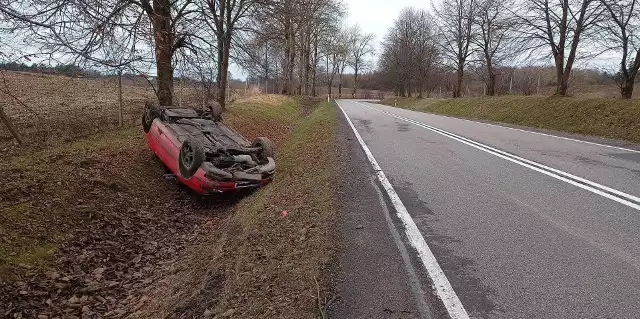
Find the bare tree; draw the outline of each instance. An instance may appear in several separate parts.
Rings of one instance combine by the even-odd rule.
[[[232,41],[242,22],[242,20],[248,17],[254,7],[259,1],[255,0],[203,0],[202,10],[204,20],[215,36],[217,52],[217,61],[218,65],[217,70],[217,99],[223,110],[226,108],[226,94],[228,78],[229,63]]]
[[[614,78],[620,88],[622,98],[627,99],[632,99],[634,88],[636,78],[640,69],[640,40],[639,36],[640,28],[640,19],[637,10],[639,4],[637,0],[600,0],[606,11],[606,17],[601,25],[603,29],[603,35],[605,42],[605,46],[610,46],[616,53],[621,53],[621,57],[619,71]]]
[[[426,88],[428,96],[438,81],[435,76],[438,70],[435,65],[439,59],[438,45],[433,30],[437,28],[433,23],[432,17],[424,10],[418,10],[410,7],[402,10],[400,14],[386,35],[382,44],[382,53],[378,63],[387,84],[395,89],[396,95],[411,96],[414,91],[421,98]]]
[[[508,10],[516,3],[512,0],[478,0],[476,3],[477,7],[474,22],[477,36],[473,38],[473,42],[477,45],[480,50],[486,71],[486,95],[494,96],[496,92],[496,76],[495,66],[503,62],[505,58],[517,51],[516,48],[507,46],[511,37],[513,36],[512,32],[516,26],[516,21]]]
[[[335,77],[344,63],[348,45],[345,41],[344,30],[337,29],[337,30],[323,38],[321,46],[322,47],[321,51],[324,56],[325,79],[326,79],[327,92],[330,96],[332,93],[332,89]]]
[[[403,74],[405,70],[402,65],[402,53],[399,46],[400,42],[399,31],[394,27],[390,28],[385,36],[381,45],[382,47],[382,51],[381,56],[378,61],[378,67],[381,71],[384,77],[384,82],[386,86],[393,88],[396,96],[405,96],[405,86]]]
[[[602,16],[602,3],[598,0],[562,0],[551,2],[547,0],[530,0],[524,2],[519,12],[515,12],[523,26],[522,37],[530,43],[535,52],[537,48],[548,47],[555,62],[557,86],[555,95],[567,96],[572,69],[579,54],[579,46],[590,34]]]
[[[416,89],[418,98],[422,98],[426,88],[428,97],[435,87],[435,80],[434,75],[437,71],[435,65],[439,58],[439,53],[437,47],[437,43],[434,37],[434,32],[435,26],[431,24],[433,20],[430,14],[424,10],[417,10],[411,13],[411,19],[414,26],[413,46],[415,66],[413,69]]]
[[[368,56],[374,53],[372,43],[375,37],[375,35],[371,33],[363,33],[359,25],[356,24],[348,30],[349,48],[348,64],[352,67],[354,71],[353,96],[355,97],[357,88],[357,84],[359,72],[365,64]]]
[[[342,18],[344,17],[345,11],[340,1],[333,0],[282,0],[278,1],[269,1],[256,10],[257,15],[250,33],[254,40],[249,40],[248,43],[269,43],[269,46],[277,48],[277,52],[272,53],[277,55],[280,90],[281,94],[314,94],[317,71],[321,61],[326,62],[326,51],[327,37],[335,37]],[[248,55],[257,55],[247,51]]]
[[[71,56],[75,61],[82,60],[116,68],[143,61],[150,56],[154,56],[158,86],[156,93],[160,103],[164,105],[172,105],[173,75],[172,60],[176,51],[190,45],[189,39],[194,34],[196,29],[189,17],[198,11],[193,7],[193,0],[142,0],[136,1],[106,0],[97,2],[88,0],[46,1],[28,0],[19,0],[0,5],[0,12],[12,19],[16,29],[29,31],[33,46],[40,44],[40,49],[55,57]],[[155,49],[151,52],[144,52],[151,47]]]
[[[348,60],[350,56],[350,51],[351,47],[348,45],[351,41],[350,36],[352,35],[346,31],[339,34],[342,38],[338,40],[345,44],[340,47],[340,51],[338,51],[337,60],[338,58],[338,93],[341,98],[342,94],[342,91],[344,84],[343,80],[345,71],[348,64]]]
[[[469,58],[473,53],[471,46],[474,36],[473,31],[474,11],[476,7],[473,3],[477,0],[443,0],[439,6],[433,8],[439,23],[439,29],[438,36],[441,41],[441,51],[453,64],[456,71],[457,78],[453,93],[454,98],[462,96],[462,85],[464,76],[465,68],[469,61]]]

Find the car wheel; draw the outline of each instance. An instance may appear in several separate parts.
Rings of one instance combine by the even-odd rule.
[[[268,138],[264,137],[258,137],[254,141],[253,140],[252,147],[257,147],[261,148],[261,151],[257,154],[260,161],[266,162],[268,159],[268,157],[274,157],[274,148],[273,144]]]
[[[205,152],[204,148],[200,142],[194,139],[188,139],[183,142],[181,147],[178,162],[179,160],[179,170],[182,177],[186,179],[190,179],[198,170],[205,159]]]
[[[146,101],[143,113],[142,120],[143,129],[146,134],[150,131],[154,119],[160,116],[160,109],[154,102],[150,101]]]

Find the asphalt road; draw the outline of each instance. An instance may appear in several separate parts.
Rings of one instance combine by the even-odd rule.
[[[468,315],[474,318],[638,318],[640,314],[640,168],[640,151],[604,146],[475,122],[394,108],[366,102],[339,100],[339,104],[348,116],[414,221]],[[402,300],[413,299],[404,306],[406,317],[440,317],[447,311],[429,294],[436,294],[429,286],[430,277],[411,246],[402,223],[398,221],[389,197],[385,195],[386,204],[378,202],[369,190],[370,198],[351,210],[359,215],[345,230],[345,238],[362,228],[357,223],[370,218],[379,230],[356,242],[363,256],[357,258],[363,266],[352,260],[352,270],[365,271],[367,247],[383,246],[373,259],[396,263],[394,267],[369,263],[371,271],[378,267],[384,268],[396,286],[377,275],[382,284],[363,289],[380,289],[369,294],[383,300],[402,293]],[[375,312],[361,312],[353,302],[336,307],[336,317],[377,317]],[[359,149],[350,165],[372,169],[366,158]],[[342,295],[357,294],[349,286],[358,287],[358,283],[352,282],[337,286]],[[361,178],[360,192],[381,187]],[[385,208],[391,211],[390,229],[384,230]],[[391,244],[395,230],[400,234],[400,243]],[[348,145],[360,147],[350,135]],[[409,261],[402,253],[403,246],[410,256]],[[403,292],[385,292],[386,288]]]

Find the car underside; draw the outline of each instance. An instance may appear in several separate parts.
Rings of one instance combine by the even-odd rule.
[[[159,107],[147,102],[143,118],[143,126],[147,143],[154,153],[176,177],[178,181],[203,194],[223,192],[245,188],[255,188],[270,182],[275,174],[275,166],[272,143],[266,138],[257,138],[251,143],[238,133],[222,122],[219,111],[212,107],[205,112],[189,108]]]

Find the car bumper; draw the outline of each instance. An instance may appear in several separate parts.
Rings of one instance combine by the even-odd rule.
[[[206,181],[200,185],[197,189],[192,187],[195,190],[202,194],[210,194],[223,193],[243,190],[248,189],[255,189],[270,183],[272,180],[272,178],[267,178],[259,181],[230,181],[228,182]],[[203,191],[199,191],[199,189]]]

